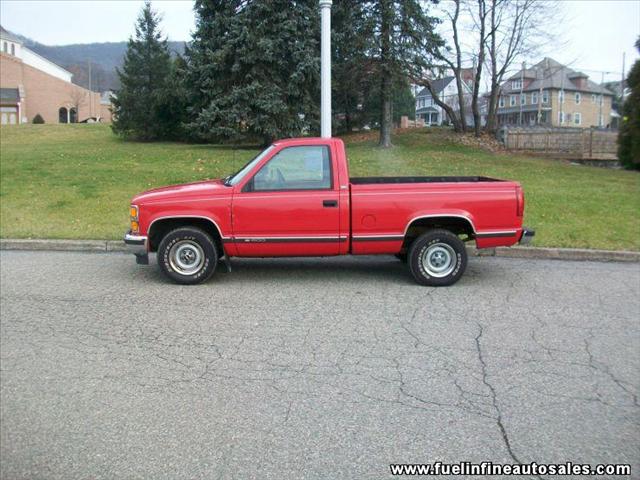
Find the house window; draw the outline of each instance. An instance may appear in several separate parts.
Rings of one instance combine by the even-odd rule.
[[[597,101],[597,96],[594,94],[592,94],[591,96],[591,100],[594,105]]]
[[[575,102],[576,104],[580,104],[581,102],[581,94],[577,92],[575,94]]]
[[[531,103],[534,104],[538,104],[538,92],[532,92],[531,95]]]
[[[598,124],[601,128],[604,124],[604,119],[602,114],[600,114],[599,117],[598,122]]]
[[[8,44],[5,40],[5,42],[3,42],[3,51],[6,53],[8,53]]]
[[[549,102],[549,92],[546,90],[544,90],[542,94],[542,103],[544,104],[548,104]]]
[[[563,124],[564,122],[564,112],[558,112],[558,120],[559,124]]]
[[[564,92],[565,91],[561,90],[558,95],[559,103],[564,103]]]
[[[11,46],[11,55],[15,56],[15,44],[12,43]]]
[[[574,113],[573,117],[575,126],[576,125],[581,125],[581,113]]]
[[[510,98],[510,106],[516,106],[516,97],[515,95],[511,95]]]
[[[526,103],[526,93],[525,95],[524,93],[520,95],[520,103],[521,105],[525,105]]]
[[[432,106],[433,104],[433,100],[431,98],[427,98],[429,99],[426,99],[426,106]]]
[[[522,88],[522,81],[520,80],[513,80],[512,83],[512,88],[513,90],[517,90]]]
[[[505,107],[505,100],[504,96],[500,96],[499,99],[499,107],[501,108]]]

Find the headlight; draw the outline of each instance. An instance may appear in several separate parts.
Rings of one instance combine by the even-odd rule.
[[[130,205],[130,228],[132,233],[137,233],[139,229],[138,217],[139,209],[138,211],[138,206],[134,205]]]

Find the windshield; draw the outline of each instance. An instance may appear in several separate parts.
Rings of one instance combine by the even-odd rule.
[[[236,173],[231,175],[225,179],[225,185],[229,186],[233,186],[240,182],[253,168],[256,164],[260,162],[267,154],[273,150],[274,146],[272,144],[251,160],[243,167]]]

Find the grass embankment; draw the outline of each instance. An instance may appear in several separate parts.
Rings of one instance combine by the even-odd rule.
[[[215,145],[191,145],[175,143],[141,143],[125,142],[114,136],[106,125],[25,125],[0,128],[0,235],[5,238],[120,238],[127,225],[127,209],[130,198],[137,192],[157,186],[223,176],[237,169],[256,153],[256,149],[236,149]],[[639,173],[572,165],[565,162],[504,154],[494,154],[460,144],[441,131],[425,130],[396,134],[392,150],[377,149],[372,136],[354,136],[345,138],[353,176],[378,175],[483,175],[520,181],[525,188],[527,199],[525,223],[536,229],[535,246],[549,246],[640,250],[640,177]]]

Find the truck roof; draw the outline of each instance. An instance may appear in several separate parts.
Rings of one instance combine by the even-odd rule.
[[[301,137],[297,138],[293,138],[277,140],[272,143],[277,146],[284,145],[325,145],[335,143],[342,143],[342,139],[331,137],[333,138],[309,137]]]

